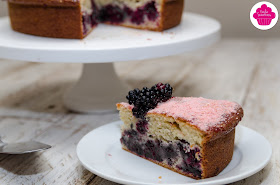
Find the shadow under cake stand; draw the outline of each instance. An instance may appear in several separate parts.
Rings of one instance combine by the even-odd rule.
[[[77,83],[64,94],[64,103],[66,107],[74,111],[87,113],[98,112],[106,112],[115,110],[115,103],[124,100],[126,94],[129,89],[121,82],[116,74],[113,66],[113,62],[142,60],[168,56],[174,55],[199,49],[208,46],[212,44],[220,39],[220,24],[214,19],[201,15],[190,13],[184,13],[181,24],[174,28],[161,32],[146,31],[115,26],[101,24],[86,38],[82,40],[46,38],[23,34],[12,31],[9,24],[9,17],[0,18],[0,58],[24,61],[41,62],[45,62],[50,63],[54,62],[67,63],[84,63],[82,75]]]

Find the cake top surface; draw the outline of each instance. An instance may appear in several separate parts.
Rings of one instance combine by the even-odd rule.
[[[221,132],[219,131],[227,132],[231,131],[238,123],[241,119],[243,115],[243,111],[240,105],[234,102],[229,101],[225,100],[214,100],[202,98],[188,97],[174,97],[163,103],[158,104],[157,107],[149,111],[147,114],[162,114],[173,117],[176,120],[186,121],[191,125],[206,133],[213,132]],[[127,103],[120,103],[124,106],[132,110],[133,106]]]

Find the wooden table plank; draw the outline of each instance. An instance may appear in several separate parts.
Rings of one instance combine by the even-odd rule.
[[[100,115],[95,116],[89,115],[81,116],[73,114],[73,115],[68,114],[67,116],[55,123],[46,122],[45,124],[40,121],[39,122],[27,120],[19,122],[17,119],[10,121],[9,120],[0,124],[5,126],[0,130],[3,131],[3,138],[7,141],[20,141],[32,138],[52,145],[52,149],[44,152],[30,155],[18,156],[9,156],[4,160],[0,161],[0,166],[6,170],[0,170],[2,174],[6,174],[5,177],[0,178],[4,182],[10,184],[16,184],[20,183],[23,177],[28,181],[30,181],[41,184],[63,183],[72,184],[83,184],[91,180],[94,175],[90,173],[81,166],[76,155],[76,146],[78,142],[86,133],[99,126],[109,122],[117,120],[118,118],[117,114],[105,115],[100,116]],[[11,130],[16,127],[22,131],[22,132],[16,132]],[[29,172],[27,172],[25,166],[30,167]],[[4,134],[14,132],[12,136]],[[28,133],[23,131],[28,129]],[[34,163],[33,158],[37,158]],[[41,168],[37,169],[38,164]],[[11,124],[12,121],[16,123]],[[31,173],[27,175],[26,173]]]
[[[25,62],[17,61],[8,60],[0,59],[0,78],[3,78],[4,76],[8,76],[12,74],[13,73],[19,72],[18,71],[31,66],[36,65],[36,63],[29,63]]]
[[[246,126],[255,130],[260,133],[264,136],[269,140],[271,144],[273,149],[273,153],[272,158],[270,162],[263,170],[256,174],[244,180],[235,184],[242,184],[246,185],[257,184],[280,184],[280,149],[279,145],[280,137],[279,130],[280,132],[280,92],[280,69],[279,56],[280,40],[268,40],[261,45],[265,45],[262,52],[260,52],[258,56],[259,64],[256,70],[255,74],[249,87],[248,94],[245,102],[244,103],[245,115],[243,123]]]
[[[4,77],[0,79],[0,86],[3,87],[10,87],[8,88],[3,88],[0,92],[0,101],[1,105],[3,103],[3,99],[11,101],[12,100],[8,98],[18,98],[21,94],[24,95],[29,94],[24,92],[19,92],[23,89],[24,90],[29,90],[33,91],[37,89],[40,83],[45,79],[52,78],[54,74],[59,74],[58,70],[59,71],[63,71],[63,67],[64,69],[66,67],[62,64],[40,64],[32,67],[25,68],[15,73],[13,73],[9,76]]]
[[[170,83],[176,88],[180,83],[181,79],[183,75],[190,72],[194,66],[206,59],[207,57],[212,51],[214,47],[202,49],[198,52],[193,52],[192,54],[186,53],[175,56],[173,56],[156,59],[140,61],[117,63],[115,65],[116,70],[122,80],[128,84],[129,86],[133,88],[147,86],[151,86],[160,81],[163,82]]]
[[[97,177],[94,178],[92,182],[87,185],[95,185],[99,184],[106,185],[117,185],[119,184],[109,181],[97,176]]]
[[[199,96],[216,99],[227,99],[235,101],[242,103],[249,81],[251,75],[253,71],[256,64],[255,59],[257,56],[254,54],[259,52],[259,46],[256,42],[252,41],[232,40],[226,40],[219,44],[209,57],[202,63],[201,63],[186,76],[184,82],[178,90],[181,96]]]

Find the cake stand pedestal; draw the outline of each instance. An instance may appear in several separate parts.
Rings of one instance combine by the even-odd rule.
[[[82,74],[78,82],[65,93],[64,97],[64,102],[65,106],[73,110],[80,112],[88,113],[95,112],[103,112],[114,111],[116,107],[115,104],[120,101],[125,101],[125,97],[129,89],[119,79],[115,72],[114,67],[112,63],[98,63],[94,64],[84,64]]]
[[[18,33],[11,30],[9,23],[9,18],[0,18],[0,58],[25,61],[44,62],[84,63],[82,75],[77,83],[65,93],[64,98],[65,106],[74,111],[87,113],[98,112],[106,112],[115,110],[115,103],[124,100],[127,93],[128,89],[119,79],[114,70],[113,62],[142,60],[174,55],[185,52],[199,49],[210,45],[219,40],[220,36],[220,24],[214,19],[200,15],[189,13],[184,13],[181,24],[176,27],[163,32],[156,32],[139,30],[100,24],[85,40],[58,39],[39,37]]]

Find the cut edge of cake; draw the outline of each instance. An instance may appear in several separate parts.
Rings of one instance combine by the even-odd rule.
[[[125,4],[126,1],[130,2],[134,0],[121,0],[111,1],[116,3],[112,5],[108,4],[103,7],[99,5],[104,1],[96,0],[83,0],[79,1],[73,0],[8,0],[10,19],[13,30],[23,33],[39,36],[59,38],[66,38],[81,39],[85,37],[96,27],[99,22],[133,28],[150,30],[155,31],[162,31],[173,27],[180,24],[184,5],[184,0],[145,0],[149,3],[156,4],[156,13],[148,13],[155,9],[154,5],[145,9],[147,4],[142,6],[136,6],[136,10],[128,9]],[[104,13],[107,17],[113,14],[114,18],[107,20],[101,20],[100,18]],[[134,1],[138,3],[142,1]],[[135,23],[130,21],[135,20]]]
[[[142,131],[145,127],[139,118],[135,118],[132,113],[132,108],[133,106],[126,103],[117,103],[117,108],[120,112],[120,118],[124,123],[122,126],[122,138],[121,140],[123,149],[128,151],[178,173],[197,179],[212,177],[218,174],[228,165],[232,158],[234,146],[235,127],[243,116],[243,109],[237,104],[235,113],[230,116],[226,121],[214,129],[210,129],[206,131],[200,129],[196,126],[192,124],[187,120],[180,118],[175,119],[171,116],[167,116],[166,113],[156,113],[151,110],[146,114],[145,118],[147,121],[147,130],[141,134],[141,129],[137,131],[137,124],[142,124]],[[163,161],[154,160],[156,157],[150,155],[146,145],[150,143],[155,146],[158,141],[165,141],[160,144],[164,148],[171,146],[181,153],[183,158],[184,158],[184,153],[182,154],[182,145],[185,151],[186,150],[191,152],[190,158],[192,158],[190,164],[194,163],[193,166],[181,165],[182,161],[178,162],[174,166],[168,157],[164,159],[158,157],[158,159]],[[127,148],[128,144],[124,144],[129,137],[134,137],[143,142],[143,144],[139,152],[131,145],[132,148]],[[198,175],[195,175],[179,169],[177,167],[182,168],[182,166],[187,169],[191,170]],[[144,134],[149,134],[154,140],[148,138]],[[148,151],[148,153],[141,153],[141,149]],[[145,155],[152,156],[147,158]],[[131,135],[128,137],[124,136],[126,135]],[[171,164],[167,164],[169,160]],[[199,176],[199,169],[201,173]]]

